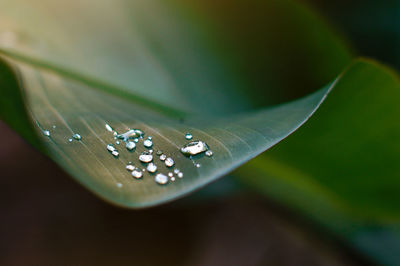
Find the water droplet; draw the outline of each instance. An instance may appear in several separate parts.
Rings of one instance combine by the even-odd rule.
[[[137,138],[136,137],[133,141],[136,143],[138,143],[139,139]]]
[[[153,154],[153,150],[151,148],[148,152],[151,154]]]
[[[205,155],[209,157],[213,156],[213,152],[210,150],[209,150],[205,152]]]
[[[139,159],[141,162],[148,163],[152,161],[153,160],[153,156],[147,152],[143,152],[139,157]]]
[[[136,167],[130,164],[128,164],[127,166],[126,164],[126,169],[129,171],[133,171],[135,168]]]
[[[134,169],[136,170],[132,171],[132,176],[138,179],[141,178],[142,178],[143,174],[141,170],[140,172],[140,169]]]
[[[201,166],[202,165],[198,163],[194,165],[196,166],[194,167],[200,168]]]
[[[184,173],[180,172],[177,174],[179,178],[183,178],[183,174]]]
[[[208,146],[205,142],[201,141],[194,141],[187,144],[182,148],[181,147],[181,151],[184,155],[189,157],[190,156],[196,155],[206,151],[210,148]]]
[[[168,177],[165,175],[160,173],[155,176],[155,181],[159,184],[163,184],[161,185],[167,184],[168,180]]]
[[[152,140],[152,136],[148,136],[147,139]]]
[[[117,187],[121,188],[122,186],[123,188],[123,184],[121,183],[117,183]]]
[[[71,138],[70,137],[69,142],[72,142],[74,140]]]
[[[173,173],[171,172],[169,172],[168,175],[169,177],[173,177]]]
[[[117,150],[113,150],[115,151],[112,151],[112,155],[115,157],[119,157],[119,152]]]
[[[161,161],[165,161],[167,157],[165,154],[161,154],[163,155],[160,155],[160,159]]]
[[[142,130],[138,129],[134,129],[135,133],[139,136],[138,137],[142,138],[144,136],[144,132]]]
[[[112,127],[108,124],[105,124],[105,127],[107,131],[112,132],[114,131]]]
[[[153,163],[149,163],[147,167],[147,171],[151,173],[153,173],[157,171],[157,166]]]
[[[187,140],[191,140],[193,137],[194,136],[190,133],[186,133],[185,137]]]
[[[171,181],[174,182],[175,181],[175,177],[171,177]]]
[[[43,133],[45,136],[50,137],[51,134],[49,130],[44,130]]]
[[[114,146],[112,144],[108,144],[107,146],[107,150],[111,152],[115,151],[116,150]]]
[[[124,135],[120,134],[117,134],[116,137],[117,139],[121,139],[124,140],[125,139]]]
[[[78,140],[78,141],[82,139],[81,135],[76,133],[76,135],[75,133],[72,137],[76,140]]]
[[[157,156],[161,156],[163,154],[161,150],[158,150],[156,153]]]
[[[53,127],[54,130],[56,127],[56,125],[51,126]]]
[[[181,171],[180,170],[176,168],[174,171],[175,174],[177,174]]]
[[[169,157],[167,159],[166,157],[165,164],[167,167],[172,167],[175,163],[173,159]]]
[[[135,149],[136,145],[134,142],[130,141],[129,140],[126,144],[126,148],[131,151],[131,150]]]
[[[153,146],[153,142],[151,140],[147,139],[146,139],[143,144],[145,144],[143,145],[147,148],[149,148]]]
[[[119,145],[120,143],[120,141],[116,141],[116,144]]]

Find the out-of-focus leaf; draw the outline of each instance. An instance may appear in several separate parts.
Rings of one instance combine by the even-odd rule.
[[[332,93],[315,116],[306,125],[280,145],[242,167],[237,173],[242,176],[242,181],[253,186],[269,196],[285,203],[305,213],[351,242],[371,256],[383,263],[396,266],[400,261],[399,229],[400,215],[400,165],[397,160],[400,149],[400,124],[396,116],[400,113],[400,81],[398,75],[391,70],[374,62],[362,60],[355,63],[341,76]]]

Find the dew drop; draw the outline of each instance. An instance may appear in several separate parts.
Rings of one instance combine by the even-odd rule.
[[[173,177],[173,173],[171,172],[169,172],[168,175],[169,177]]]
[[[142,138],[144,136],[144,132],[142,130],[138,129],[134,129],[135,132],[138,137]]]
[[[153,146],[153,142],[149,139],[146,139],[143,144],[145,144],[143,145],[147,148],[149,148]]]
[[[156,153],[157,156],[160,156],[164,153],[160,150],[158,150]]]
[[[135,166],[134,166],[130,164],[128,164],[127,166],[126,164],[126,168],[128,171],[132,171],[135,170]]]
[[[133,141],[136,143],[138,143],[139,139],[138,138],[134,138]]]
[[[155,180],[157,183],[162,185],[167,184],[168,180],[168,177],[166,175],[159,173],[161,174],[157,174],[155,177]]]
[[[148,136],[147,139],[152,140],[152,136]]]
[[[135,149],[136,145],[134,142],[130,141],[129,140],[126,144],[126,148],[131,151],[131,150]]]
[[[157,166],[153,163],[149,163],[147,167],[147,171],[151,173],[153,173],[157,171]]]
[[[210,148],[208,146],[205,142],[201,141],[194,141],[187,144],[183,147],[182,146],[181,151],[184,155],[189,157],[190,156],[196,155],[206,151]]]
[[[196,166],[194,167],[200,168],[201,166],[202,165],[198,163],[194,165]]]
[[[186,133],[185,137],[187,140],[191,140],[193,137],[194,136],[190,133]]]
[[[160,159],[161,161],[165,161],[167,157],[165,154],[161,154],[163,155],[160,155]]]
[[[117,183],[117,187],[119,188],[123,187],[123,184],[121,183]]]
[[[169,157],[167,159],[166,157],[165,164],[167,167],[172,167],[175,163],[173,159]]]
[[[134,169],[136,170],[132,171],[132,176],[138,179],[141,178],[142,178],[143,174],[142,171],[138,170],[140,169]]]
[[[51,134],[49,130],[44,130],[43,133],[45,136],[50,137]]]
[[[79,134],[75,134],[71,137],[73,137],[73,139],[78,140],[78,141],[82,139],[81,135]]]
[[[176,175],[180,178],[183,178],[183,174],[184,173],[180,172]]]
[[[114,146],[112,144],[108,144],[107,146],[107,150],[111,152],[115,151],[116,150]]]
[[[116,141],[116,144],[119,145],[120,143],[120,141]]]
[[[52,128],[55,129],[56,127],[56,125],[53,125]]]
[[[112,155],[117,158],[118,156],[119,158],[119,152],[117,150],[113,150],[115,151],[112,151]]]
[[[171,177],[171,181],[174,182],[175,181],[175,177]]]
[[[70,137],[69,142],[72,142],[74,140],[71,138]]]
[[[112,127],[108,124],[105,124],[105,127],[107,131],[112,132],[114,131]]]
[[[153,160],[153,156],[147,152],[143,152],[139,157],[139,159],[141,162],[148,163],[152,161]]]
[[[153,154],[153,150],[151,148],[148,152],[151,154]]]
[[[205,155],[209,157],[213,156],[213,152],[210,150],[209,150],[205,152]]]
[[[174,171],[175,174],[177,174],[181,171],[180,170],[176,168]]]

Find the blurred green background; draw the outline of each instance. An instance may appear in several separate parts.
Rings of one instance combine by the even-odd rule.
[[[397,73],[372,61],[365,61],[372,65],[356,64],[349,78],[343,80],[317,113],[304,127],[271,150],[253,160],[232,174],[192,195],[167,205],[140,211],[118,209],[99,200],[75,183],[61,170],[2,123],[0,162],[2,195],[1,206],[2,211],[0,265],[281,265],[400,265],[399,204],[400,175],[398,161],[400,149],[398,119],[400,94]],[[373,1],[312,0],[308,1],[239,1],[233,5],[230,1],[171,0],[171,6],[179,10],[182,20],[191,21],[198,32],[204,32],[204,41],[222,58],[231,73],[236,73],[234,82],[237,94],[227,95],[233,103],[238,94],[243,105],[231,105],[229,111],[233,112],[277,104],[306,95],[329,83],[358,56],[366,56],[390,66],[397,71],[400,67],[400,2],[395,0]],[[161,44],[149,42],[154,50],[169,59]]]

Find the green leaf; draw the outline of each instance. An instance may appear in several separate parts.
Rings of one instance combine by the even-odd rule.
[[[399,102],[400,98],[400,80],[398,74],[389,69],[372,61],[361,60],[350,66],[337,83],[334,90],[315,116],[303,127],[280,145],[242,167],[237,174],[242,176],[241,180],[269,196],[303,212],[345,239],[350,241],[367,254],[388,265],[397,265],[400,260],[399,255],[400,194],[400,166],[398,162],[400,127],[397,116],[400,112]],[[391,243],[389,248],[382,249],[383,243]]]
[[[265,96],[260,89],[265,90],[263,82],[250,83],[261,72],[239,73],[255,56],[243,58],[237,54],[255,47],[234,47],[223,52],[222,46],[229,37],[212,30],[213,23],[207,24],[208,18],[201,12],[189,18],[186,14],[195,10],[181,4],[158,1],[56,1],[44,0],[36,3],[26,0],[0,2],[0,52],[4,61],[1,65],[1,118],[48,155],[86,187],[107,200],[122,206],[142,207],[156,204],[182,196],[218,178],[264,151],[284,138],[304,123],[316,109],[329,91],[329,86],[303,99],[273,108],[248,111],[253,104],[245,89],[258,89],[258,99]],[[324,82],[329,81],[338,69],[348,62],[350,55],[342,41],[328,27],[318,26],[319,19],[306,9],[290,1],[272,1],[262,8],[271,7],[291,18],[297,32],[312,32],[309,38],[315,38],[315,43],[309,40],[297,49],[300,62],[313,54],[313,64],[332,65],[323,75]],[[106,149],[107,144],[115,143],[114,136],[105,129],[106,122],[122,133],[129,128],[140,128],[153,137],[155,150],[159,149],[175,159],[176,165],[184,174],[184,178],[166,186],[158,186],[147,172],[142,180],[134,180],[124,167],[130,161],[142,168],[136,157],[145,149],[141,142],[133,154],[122,145],[118,146],[121,155],[116,160]],[[197,169],[192,161],[181,154],[179,148],[188,142],[183,136],[190,131],[195,137],[208,143],[214,153],[213,157],[194,158],[202,166]],[[270,62],[261,66],[273,78],[282,68],[273,69],[276,59],[268,60],[265,54],[258,60]],[[280,53],[284,54],[297,46],[289,37]],[[278,25],[274,32],[262,39],[264,43],[290,34],[276,35]],[[83,136],[81,141],[68,141],[75,132]],[[156,157],[160,172],[169,172]],[[316,76],[313,69],[305,72],[311,80]],[[262,29],[265,24],[253,22],[255,29]],[[43,130],[50,130],[50,138],[43,135]],[[238,1],[235,6],[237,11],[242,8]],[[255,10],[261,6],[250,6]],[[28,113],[25,117],[23,105]],[[298,64],[289,67],[297,68]]]

